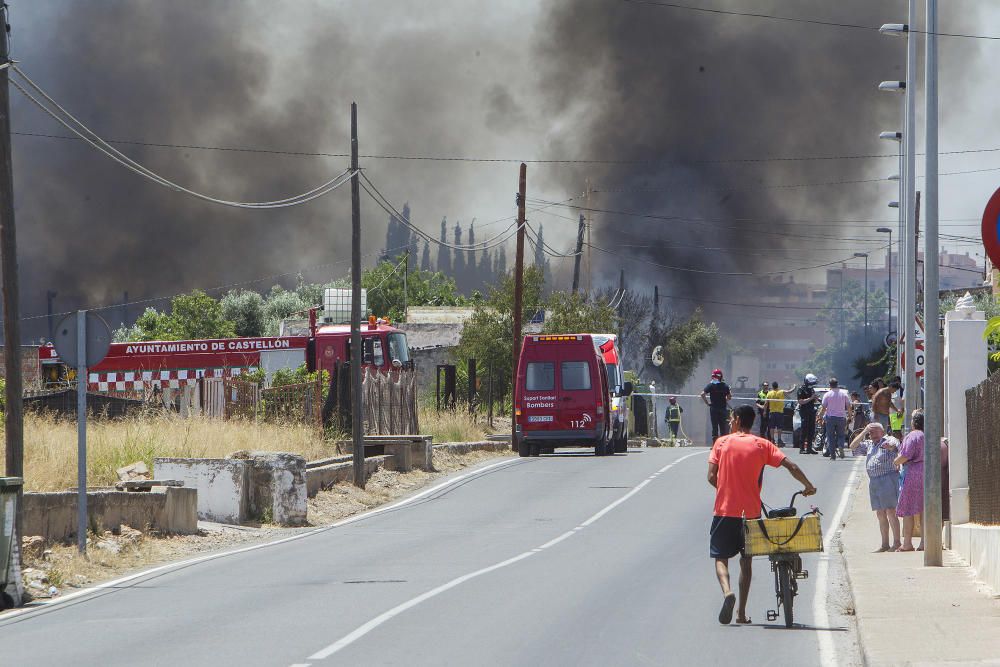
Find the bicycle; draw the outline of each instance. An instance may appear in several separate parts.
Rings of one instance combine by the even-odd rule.
[[[814,507],[804,515],[796,517],[795,499],[802,492],[795,492],[788,507],[770,509],[763,505],[764,516],[758,519],[744,520],[745,545],[744,556],[768,556],[774,577],[777,608],[766,612],[767,620],[771,622],[778,620],[779,612],[783,612],[785,628],[792,628],[794,620],[794,599],[798,593],[798,580],[808,579],[809,573],[802,566],[801,553],[823,551],[822,534],[820,523],[821,512]]]

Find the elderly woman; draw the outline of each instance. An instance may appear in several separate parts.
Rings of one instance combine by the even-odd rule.
[[[918,410],[912,414],[912,429],[905,437],[899,449],[899,454],[894,461],[894,465],[903,467],[903,481],[896,510],[897,516],[903,520],[903,543],[897,551],[914,551],[913,536],[915,523],[921,520],[923,509],[923,484],[924,438],[923,426],[924,418],[922,411]],[[922,539],[918,550],[922,550]]]
[[[869,491],[871,507],[876,514],[881,534],[881,545],[875,553],[894,551],[900,547],[900,524],[896,514],[899,489],[898,474],[894,465],[899,443],[894,437],[886,435],[883,425],[877,422],[871,422],[855,437],[850,446],[854,455],[866,455],[866,471],[869,478]],[[891,527],[892,544],[888,541]]]

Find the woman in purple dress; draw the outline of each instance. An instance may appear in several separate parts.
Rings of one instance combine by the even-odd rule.
[[[896,509],[897,516],[903,519],[903,543],[897,551],[914,551],[913,536],[915,523],[920,521],[923,510],[923,482],[924,436],[923,427],[924,417],[922,411],[915,411],[912,416],[912,430],[907,434],[899,448],[899,453],[894,462],[895,466],[905,466],[905,474]],[[922,550],[922,539],[918,550]]]

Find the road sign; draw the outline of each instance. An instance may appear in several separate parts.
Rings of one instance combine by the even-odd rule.
[[[82,364],[78,356],[77,326],[78,318],[76,313],[67,316],[60,322],[55,330],[53,343],[60,358],[66,365],[75,368],[81,365],[91,367],[103,360],[107,354],[112,338],[111,330],[106,322],[98,315],[88,311],[86,315],[85,333],[86,337],[86,358]]]
[[[986,253],[995,267],[1000,266],[1000,188],[991,197],[986,207],[982,221],[981,236]]]
[[[916,362],[915,373],[917,378],[922,378],[924,374],[925,360],[924,341],[919,339],[915,343],[915,348]],[[905,349],[901,352],[900,361],[902,369],[905,373],[906,367],[906,362]]]

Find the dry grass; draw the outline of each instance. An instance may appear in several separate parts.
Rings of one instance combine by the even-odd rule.
[[[322,439],[315,429],[302,425],[282,425],[201,418],[184,419],[166,414],[109,421],[95,420],[88,424],[88,486],[112,486],[117,479],[115,469],[142,460],[152,469],[152,458],[159,457],[217,458],[242,449],[293,452],[312,460],[337,453],[333,443]],[[64,490],[76,485],[77,467],[77,434],[75,421],[28,414],[25,418],[25,484],[28,491]]]
[[[485,440],[488,429],[484,418],[478,418],[462,409],[451,411],[443,410],[439,413],[433,408],[423,408],[420,412],[420,429],[423,434],[432,435],[435,443],[456,442],[471,442]]]

